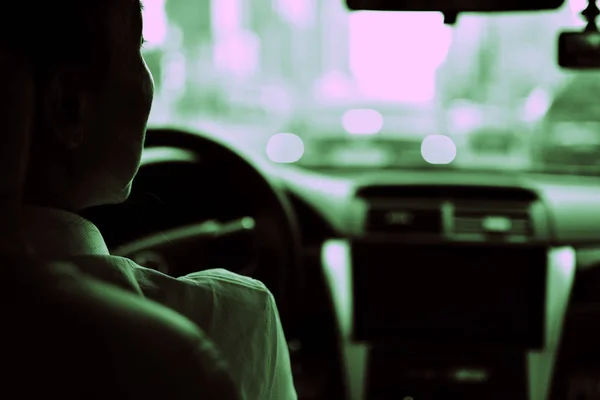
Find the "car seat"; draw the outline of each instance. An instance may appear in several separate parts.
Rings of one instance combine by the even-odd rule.
[[[74,265],[63,263],[40,264],[19,256],[3,254],[1,258],[3,275],[1,296],[2,326],[3,398],[117,399],[240,399],[239,395],[226,370],[226,366],[215,347],[196,325],[184,317],[165,307],[82,274]]]

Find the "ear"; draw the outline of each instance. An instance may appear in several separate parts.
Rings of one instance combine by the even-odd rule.
[[[89,94],[84,84],[84,80],[82,74],[74,68],[64,68],[52,75],[49,81],[44,94],[44,104],[43,102],[45,124],[53,141],[57,142],[60,146],[68,150],[72,150],[80,146],[85,137],[85,127],[88,116],[89,106]]]

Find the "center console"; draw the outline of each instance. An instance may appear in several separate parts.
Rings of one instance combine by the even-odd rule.
[[[447,398],[450,394],[459,399],[527,399],[527,351],[541,349],[544,345],[545,308],[548,248],[541,245],[471,244],[449,243],[427,244],[393,244],[377,241],[352,241],[350,251],[353,268],[353,339],[373,346],[368,367],[367,399],[387,399],[391,390],[399,390],[414,398]]]
[[[328,241],[324,246],[322,263],[333,297],[343,342],[348,385],[352,400],[403,399],[427,400],[438,399],[475,400],[548,400],[554,365],[575,272],[575,253],[572,247],[553,247],[551,224],[545,204],[536,192],[519,186],[461,185],[415,183],[406,185],[360,186],[348,209],[350,233],[348,239]]]
[[[470,243],[425,243],[361,239],[332,241],[323,248],[323,261],[333,293],[337,293],[335,304],[344,341],[345,357],[352,400],[405,399],[431,400],[435,399],[492,400],[547,400],[554,361],[573,272],[573,249],[553,249],[544,244]]]

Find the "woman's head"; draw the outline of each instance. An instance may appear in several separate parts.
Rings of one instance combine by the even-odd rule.
[[[140,51],[142,40],[142,20],[139,0],[55,0],[27,6],[26,1],[14,6],[11,22],[2,28],[2,39],[11,57],[22,57],[28,65],[34,90],[31,102],[34,106],[27,173],[22,187],[24,203],[76,211],[92,206],[122,202],[129,194],[131,182],[137,171],[144,140],[146,122],[150,111],[153,93],[153,82]],[[0,129],[3,141],[14,140],[15,131]],[[25,84],[29,81],[21,77],[19,82]]]

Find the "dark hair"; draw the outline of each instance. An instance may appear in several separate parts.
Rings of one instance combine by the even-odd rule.
[[[4,13],[7,17],[0,28],[2,40],[11,52],[23,56],[30,62],[36,82],[42,80],[57,67],[65,66],[92,68],[96,72],[103,72],[111,61],[111,50],[120,33],[111,31],[111,14],[118,3],[130,3],[139,5],[139,0],[57,0],[53,1],[41,1],[34,4],[26,2],[14,2],[10,7],[13,13]],[[103,79],[100,75],[94,80]]]
[[[120,2],[139,2],[135,0],[56,0],[35,2],[11,2],[2,13],[5,17],[0,25],[0,78],[2,89],[0,96],[0,119],[3,124],[0,140],[0,168],[2,175],[0,179],[0,243],[14,243],[19,223],[18,213],[21,205],[23,188],[36,115],[41,107],[36,103],[40,100],[39,91],[44,89],[55,69],[65,66],[89,68],[93,78],[89,84],[102,84],[102,73],[111,61],[111,46],[116,34],[111,31],[111,16],[115,11],[114,5]]]

